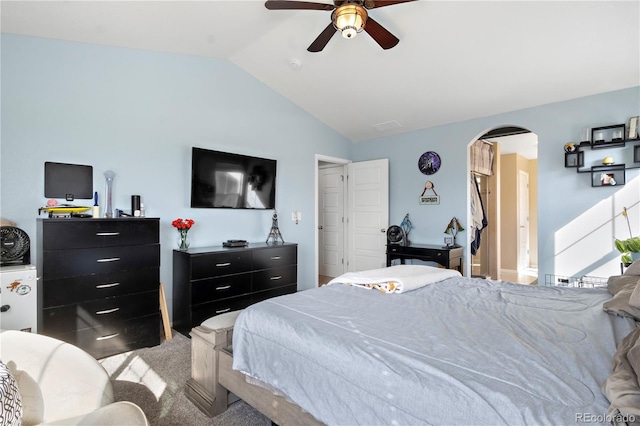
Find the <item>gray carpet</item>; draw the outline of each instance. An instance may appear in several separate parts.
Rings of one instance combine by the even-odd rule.
[[[242,401],[232,404],[226,412],[214,418],[209,418],[187,399],[184,393],[185,384],[190,375],[191,354],[190,339],[174,331],[173,339],[163,341],[159,346],[141,349],[101,359],[100,362],[109,373],[112,379],[116,400],[132,401],[142,408],[152,426],[170,426],[174,425],[187,426],[270,426],[271,422],[264,416]]]

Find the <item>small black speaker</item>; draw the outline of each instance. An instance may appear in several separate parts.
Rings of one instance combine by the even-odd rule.
[[[140,215],[140,211],[141,199],[140,195],[132,195],[131,198],[131,215],[137,217],[141,216]]]

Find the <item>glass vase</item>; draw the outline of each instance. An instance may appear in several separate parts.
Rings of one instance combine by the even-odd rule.
[[[105,197],[105,201],[104,216],[107,218],[113,218],[113,180],[115,176],[114,172],[110,170],[106,170],[104,174],[106,180]]]
[[[179,230],[179,232],[178,247],[180,251],[184,251],[188,250],[190,243],[188,236],[188,231],[189,230],[185,229],[183,230]]]

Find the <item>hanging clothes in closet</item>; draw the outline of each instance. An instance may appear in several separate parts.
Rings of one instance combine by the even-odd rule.
[[[470,187],[471,198],[470,200],[471,222],[471,254],[475,255],[480,247],[482,230],[488,226],[488,221],[478,182],[475,176],[477,174],[489,176],[493,175],[493,167],[494,155],[493,146],[490,142],[483,140],[478,140],[471,146],[470,153],[471,164]]]
[[[471,236],[472,240],[470,246],[472,255],[476,255],[481,243],[481,236],[483,229],[487,227],[488,223],[478,183],[473,172],[470,175],[471,178],[470,183],[471,187],[470,189],[471,195],[470,200],[471,222]]]

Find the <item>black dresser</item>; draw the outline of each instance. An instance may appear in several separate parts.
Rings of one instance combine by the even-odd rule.
[[[80,218],[57,219],[38,219],[37,230],[38,260],[37,265],[40,277],[38,329],[40,333],[71,343],[81,348],[96,358],[100,358],[142,347],[154,346],[160,344],[159,280],[160,256],[159,231],[159,218],[90,219]]]
[[[230,311],[243,309],[252,304],[272,297],[297,292],[297,243],[274,244],[257,243],[241,248],[210,247],[190,249],[186,251],[173,250],[173,328],[187,336],[193,327],[199,325],[208,318]]]

